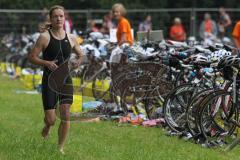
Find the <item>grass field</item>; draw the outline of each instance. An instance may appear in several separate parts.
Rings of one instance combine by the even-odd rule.
[[[119,127],[116,123],[112,122],[83,123],[77,122],[72,123],[70,133],[65,148],[66,155],[61,155],[57,150],[57,131],[59,120],[57,122],[47,140],[42,140],[40,133],[43,126],[43,114],[41,104],[41,95],[16,94],[14,90],[23,89],[21,82],[16,80],[12,80],[7,77],[0,74],[0,160],[46,160],[50,159],[89,160],[174,160],[235,160],[240,159],[240,147],[235,148],[232,152],[223,152],[221,148],[215,149],[207,149],[195,144],[173,137],[167,137],[162,129],[156,128],[150,128],[127,126]]]

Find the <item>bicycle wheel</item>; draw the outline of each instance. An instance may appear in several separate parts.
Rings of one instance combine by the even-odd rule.
[[[94,78],[94,75],[98,73],[96,72],[99,72],[102,66],[102,63],[100,62],[94,62],[84,65],[82,71],[80,75],[81,81],[81,85],[88,82],[92,82]]]
[[[168,94],[172,89],[174,84],[166,82],[162,81],[162,82],[157,85],[159,86],[153,86],[155,87],[151,92],[146,95],[145,106],[146,113],[148,118],[151,119],[155,119],[161,117],[163,117],[163,108],[164,100]]]
[[[196,93],[201,90],[201,88],[196,86],[194,86],[191,84],[185,84],[183,85],[178,87],[174,90],[169,95],[165,100],[163,107],[163,111],[165,120],[167,124],[170,128],[171,129],[176,132],[181,132],[185,130],[186,128],[186,111],[187,105],[190,101],[192,96]]]
[[[205,89],[201,91],[194,96],[187,106],[186,115],[187,124],[187,128],[190,133],[193,137],[197,137],[200,136],[200,129],[197,120],[199,115],[199,111],[201,104],[204,100],[210,93],[214,92],[214,90],[212,89]]]
[[[107,99],[111,99],[110,90],[111,80],[109,72],[107,70],[103,70],[103,71],[97,74],[96,77],[94,77],[92,85],[92,91],[93,95],[96,100],[105,99],[105,100]]]
[[[131,111],[129,110],[133,110],[132,106],[133,107],[136,106],[136,100],[133,94],[134,93],[132,93],[127,89],[126,88],[122,94],[121,93],[120,100],[120,106],[124,113],[127,114]]]
[[[231,121],[232,120],[237,122],[238,120],[238,107],[233,105],[232,93],[230,92],[220,90],[215,92],[211,94],[205,102],[201,106],[199,117],[199,124],[201,132],[208,142],[209,141],[214,142],[218,142],[219,140],[223,140],[224,142],[228,142],[231,140],[231,136],[233,133],[236,127]]]
[[[177,87],[186,83],[184,80],[184,74],[182,70],[181,72],[177,73],[174,74],[175,79],[174,82],[174,86]]]
[[[83,85],[85,81],[86,82],[89,78],[88,72],[89,68],[89,65],[84,65],[80,73],[80,77],[81,81],[80,80],[80,85]]]
[[[149,120],[150,119],[156,119],[162,116],[163,105],[164,101],[163,97],[154,97],[150,99],[146,99],[144,102],[146,113],[146,114]]]
[[[131,112],[135,114],[133,115],[137,115],[142,114],[146,115],[145,105],[145,101],[144,96],[142,97],[136,96],[136,94],[132,92],[129,92],[129,90],[125,90],[124,94],[121,95],[120,104],[120,106],[122,110],[125,114],[131,113]]]

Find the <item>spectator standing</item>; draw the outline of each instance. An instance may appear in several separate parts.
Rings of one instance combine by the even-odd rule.
[[[211,37],[217,37],[218,32],[217,25],[215,21],[211,19],[211,15],[209,13],[205,13],[203,22],[201,23],[199,33],[201,38],[204,39]]]
[[[186,39],[186,33],[183,26],[180,18],[176,17],[174,20],[174,22],[170,29],[170,39],[177,41],[185,41]]]
[[[101,32],[105,34],[109,34],[110,30],[110,29],[115,28],[116,28],[116,27],[112,21],[112,12],[109,12],[108,14],[104,16],[103,20],[102,29],[101,27]]]
[[[151,31],[152,29],[152,19],[150,15],[147,15],[144,21],[139,24],[138,31]]]
[[[234,27],[232,34],[234,42],[237,48],[240,48],[240,20],[239,20]]]
[[[66,32],[67,33],[71,33],[73,28],[73,22],[68,12],[65,11],[65,16],[64,29]]]
[[[49,24],[50,24],[50,18],[48,13],[48,9],[47,8],[43,8],[43,10],[39,16],[38,18],[39,24],[38,23],[39,28],[42,28],[39,30],[44,30],[45,26]]]
[[[99,32],[99,29],[96,25],[95,21],[91,19],[88,21],[88,27],[87,31],[90,32]]]
[[[117,3],[113,5],[112,8],[113,15],[117,22],[117,31],[116,35],[117,37],[117,41],[118,45],[122,45],[123,43],[127,43],[131,45],[133,44],[133,38],[131,32],[131,26],[128,20],[124,17],[126,14],[126,10],[124,6],[120,3]]]
[[[39,16],[38,19],[40,24],[41,23],[45,23],[50,21],[50,18],[48,13],[48,9],[46,8],[47,7],[43,8],[43,10]]]
[[[223,38],[227,32],[227,29],[231,26],[232,22],[230,16],[228,15],[223,7],[220,7],[219,10],[219,15],[220,13],[218,24],[219,34],[221,38]]]

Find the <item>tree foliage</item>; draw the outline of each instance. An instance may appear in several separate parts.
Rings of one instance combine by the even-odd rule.
[[[10,0],[12,1],[6,0],[1,0],[0,3],[0,8],[3,9],[41,9],[45,7],[49,8],[51,6],[55,4],[63,5],[65,8],[70,9],[109,9],[117,1],[113,0]],[[127,8],[131,9],[154,8],[187,8],[191,7],[202,8],[216,8],[222,6],[229,8],[235,8],[240,6],[240,3],[238,3],[238,0],[183,0],[179,1],[173,0],[159,0],[155,1],[137,0],[121,0],[120,2],[124,4]]]
[[[55,4],[60,4],[64,1],[62,0],[9,0],[11,1],[7,0],[1,0],[0,3],[0,8],[3,9],[41,9],[45,7],[49,7]]]
[[[127,14],[127,18],[131,19],[131,24],[136,31],[138,26],[138,25],[144,18],[147,14],[151,14],[147,10],[147,9],[168,8],[216,8],[220,7],[231,8],[235,8],[240,7],[240,3],[237,2],[240,0],[183,0],[179,1],[173,0],[156,0],[152,1],[146,0],[123,0],[119,1],[113,0],[0,0],[0,9],[32,9],[41,10],[44,8],[50,8],[51,6],[56,4],[64,6],[68,10],[76,10],[101,9],[110,10],[113,4],[117,2],[123,3],[127,10],[132,9],[146,9],[141,12],[134,12]],[[153,29],[160,29],[164,30],[165,34],[168,33],[169,27],[172,23],[173,17],[180,17],[188,33],[192,32],[190,29],[190,15],[191,15],[189,11],[183,11],[179,12],[177,11],[175,12],[151,12],[152,19],[153,23]],[[105,13],[96,13],[90,16],[87,14],[75,14],[72,18],[74,19],[74,23],[75,27],[82,30],[86,29],[86,23],[88,18],[91,18],[99,19],[103,17]],[[22,20],[22,14],[17,15],[15,14],[8,13],[4,16],[0,17],[0,21],[7,21],[12,25],[5,24],[7,29],[7,27],[13,28],[17,28],[17,24],[9,22],[16,22]],[[197,30],[199,24],[203,18],[204,12],[198,12],[196,15],[196,21],[195,19],[196,29]],[[236,20],[238,20],[238,12],[231,12],[230,15],[233,19],[232,18],[234,25]],[[218,13],[216,12],[211,16],[215,19],[217,19]],[[36,26],[32,28],[37,28]]]

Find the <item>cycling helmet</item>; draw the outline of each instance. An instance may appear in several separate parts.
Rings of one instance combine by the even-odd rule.
[[[175,55],[176,54],[176,50],[173,48],[169,48],[168,53],[171,55]]]
[[[219,60],[226,56],[230,56],[231,54],[231,52],[227,51],[224,49],[220,49],[220,50],[213,52],[212,51],[210,58],[211,56],[211,60]]]
[[[136,55],[142,55],[146,52],[145,51],[141,46],[132,46],[131,49],[134,53]]]
[[[192,62],[195,63],[201,64],[202,63],[208,63],[209,61],[207,57],[205,56],[203,56],[199,54],[191,56]]]
[[[228,56],[230,57],[226,57],[225,60],[225,65],[228,66],[234,66],[240,64],[239,61],[240,63],[240,58],[238,58],[235,56]]]
[[[218,68],[221,69],[221,68],[234,66],[239,68],[240,62],[240,58],[239,58],[235,56],[227,56],[223,58],[223,60],[222,58],[218,64]]]
[[[223,37],[222,41],[224,45],[225,44],[231,44],[231,39],[227,37]]]
[[[235,56],[227,56],[223,58],[219,61],[217,68],[222,72],[225,79],[230,80],[232,79],[233,73],[233,69],[230,67],[236,64],[239,64],[240,60],[239,62],[240,59]]]
[[[188,45],[193,46],[196,44],[197,44],[196,38],[192,36],[190,36],[187,41],[188,43]]]
[[[223,58],[218,62],[217,68],[220,69],[224,68],[226,65],[226,64],[225,60],[230,57],[231,58],[233,56],[227,56]]]
[[[222,57],[231,55],[231,52],[228,51],[224,49],[219,49],[221,50],[216,51],[219,57]]]

